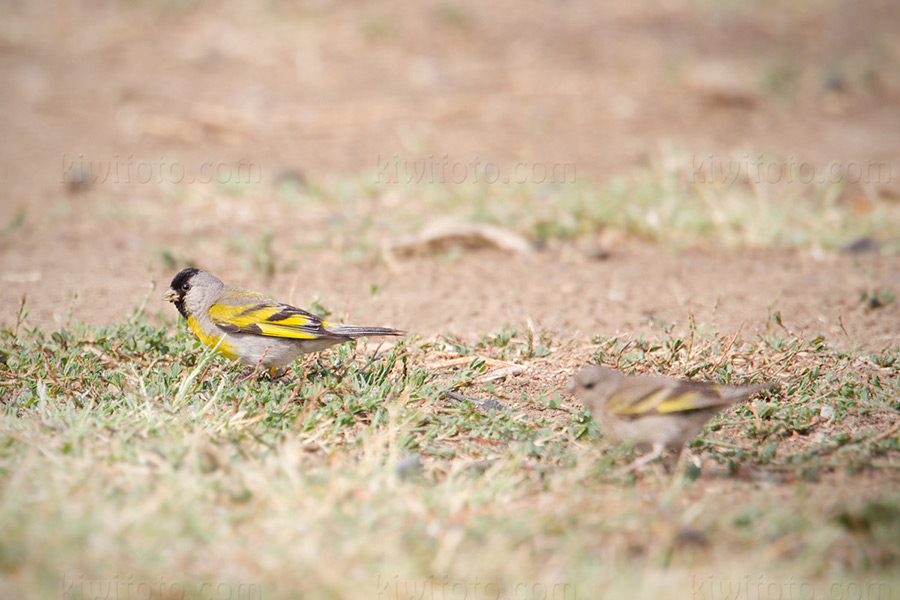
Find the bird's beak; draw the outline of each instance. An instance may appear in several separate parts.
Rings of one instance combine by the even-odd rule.
[[[178,297],[177,293],[174,289],[170,288],[162,295],[162,300],[168,301],[173,303],[177,301]]]
[[[565,389],[566,392],[570,394],[574,394],[576,390],[575,378],[572,378],[567,385]]]

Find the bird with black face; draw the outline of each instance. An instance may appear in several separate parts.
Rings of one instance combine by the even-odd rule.
[[[212,347],[223,357],[267,370],[275,370],[289,365],[301,355],[322,350],[337,344],[368,336],[404,336],[404,331],[382,327],[362,327],[324,321],[316,315],[298,308],[275,301],[260,293],[225,284],[212,274],[195,268],[181,270],[173,279],[163,298],[173,303],[192,331],[205,346]]]

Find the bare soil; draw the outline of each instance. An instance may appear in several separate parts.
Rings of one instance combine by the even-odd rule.
[[[387,159],[488,160],[502,166],[572,164],[580,181],[602,182],[645,163],[662,146],[673,145],[699,157],[762,153],[815,166],[900,160],[900,5],[890,2],[778,3],[766,10],[679,0],[664,2],[397,3],[228,3],[180,8],[157,2],[72,4],[48,1],[8,4],[0,31],[0,154],[5,190],[0,202],[0,326],[13,323],[20,300],[26,294],[30,323],[53,329],[72,316],[97,325],[123,319],[155,286],[150,307],[175,271],[158,258],[164,248],[192,259],[231,282],[258,288],[302,305],[317,298],[352,322],[400,326],[428,337],[445,331],[475,337],[508,325],[558,331],[561,337],[585,337],[685,325],[690,317],[720,331],[760,331],[773,310],[797,333],[818,334],[877,350],[895,344],[900,312],[896,303],[874,309],[860,299],[865,292],[900,289],[900,265],[894,255],[768,250],[724,252],[700,248],[677,251],[627,240],[607,245],[609,257],[592,259],[591,242],[555,244],[529,258],[491,250],[440,253],[375,264],[343,261],[334,249],[305,252],[296,271],[265,278],[230,256],[223,240],[235,231],[259,231],[271,224],[271,210],[205,217],[180,208],[174,176],[142,184],[137,170],[114,181],[109,168],[172,161],[196,176],[203,164],[259,165],[262,186],[272,186],[283,173],[301,173],[313,183],[334,176],[374,175]],[[91,185],[77,185],[78,165],[93,161],[107,172]],[[306,225],[300,210],[274,217],[301,236]]]

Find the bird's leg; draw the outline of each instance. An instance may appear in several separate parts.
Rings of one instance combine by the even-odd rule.
[[[647,464],[659,458],[665,450],[665,446],[660,443],[654,443],[649,453],[637,459],[628,465],[617,470],[614,474],[618,476],[633,472],[638,470]]]
[[[271,367],[263,372],[268,376],[270,381],[273,382],[284,380],[287,381],[293,381],[289,376],[291,372],[289,367],[280,368],[276,367]],[[262,373],[259,377],[262,378]]]
[[[673,488],[679,489],[685,482],[694,480],[700,475],[702,463],[699,457],[685,447],[678,451],[676,460],[671,462],[672,468],[667,470],[672,476],[672,482]],[[693,466],[695,470],[691,471],[690,466]]]
[[[702,461],[700,457],[696,454],[685,448],[681,453],[679,460],[679,464],[685,460],[693,465],[698,471],[702,469]]]

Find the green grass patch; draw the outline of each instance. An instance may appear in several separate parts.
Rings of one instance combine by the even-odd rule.
[[[282,379],[241,379],[247,368],[220,360],[201,348],[182,326],[154,326],[138,314],[125,323],[95,329],[74,322],[50,334],[20,324],[0,334],[0,585],[5,597],[127,597],[101,594],[112,586],[151,586],[157,598],[405,598],[426,597],[579,598],[607,597],[718,598],[750,577],[776,586],[805,583],[826,594],[829,585],[880,583],[896,594],[900,549],[897,525],[899,351],[871,355],[835,348],[824,339],[801,340],[778,329],[753,341],[697,331],[651,339],[596,338],[589,346],[592,359],[632,372],[653,372],[733,383],[776,378],[785,381],[782,390],[725,412],[691,446],[704,460],[703,470],[669,474],[658,467],[621,480],[612,471],[632,458],[631,451],[608,444],[586,412],[563,390],[573,355],[586,356],[583,344],[561,345],[548,336],[509,327],[479,340],[412,338],[380,351],[345,345],[296,363]],[[521,374],[494,380],[488,376],[507,363],[525,367]]]

